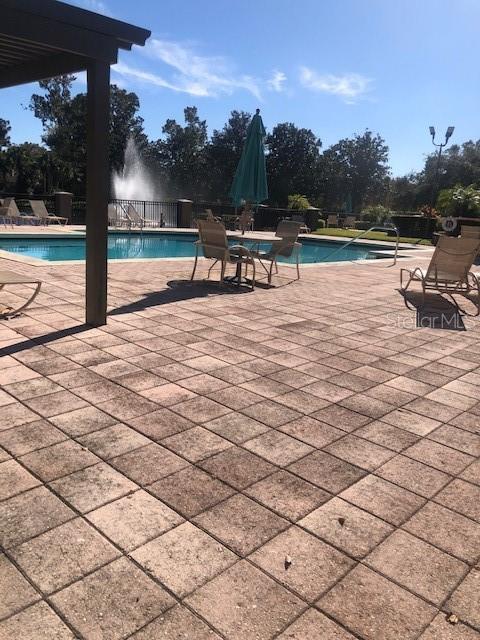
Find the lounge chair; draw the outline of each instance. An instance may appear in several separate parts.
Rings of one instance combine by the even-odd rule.
[[[194,265],[190,280],[193,281],[197,266],[199,251],[200,249],[206,259],[215,260],[208,271],[208,278],[213,267],[219,262],[221,263],[220,283],[223,283],[227,264],[235,264],[237,268],[237,274],[238,281],[240,284],[242,264],[246,266],[246,274],[247,276],[248,264],[252,266],[253,273],[251,281],[251,288],[254,289],[256,268],[254,259],[250,251],[245,247],[241,245],[229,246],[224,225],[216,221],[204,220],[198,220],[199,240],[195,242],[195,258]]]
[[[450,295],[457,294],[465,295],[473,292],[477,293],[477,315],[480,315],[480,274],[475,274],[470,271],[476,256],[480,248],[480,238],[440,236],[427,269],[416,268],[412,269],[400,269],[400,289],[404,294],[413,282],[419,282],[422,287],[422,306],[425,306],[425,292],[429,290]]]
[[[14,308],[8,307],[0,310],[0,316],[6,317],[17,314],[31,304],[38,294],[40,290],[42,282],[39,280],[26,276],[21,275],[9,270],[0,270],[0,291],[7,285],[30,284],[34,284],[37,286],[29,299],[18,307]]]
[[[307,234],[311,233],[311,230],[306,224],[303,216],[299,215],[292,215],[291,218],[292,221],[300,223],[300,229],[299,233],[305,233]]]
[[[346,228],[355,228],[356,216],[352,215],[347,215],[344,220],[343,223],[343,227]]]
[[[65,217],[60,217],[49,213],[47,209],[43,200],[29,200],[30,205],[34,216],[47,225],[52,222],[55,222],[59,224],[66,225],[69,219]]]
[[[35,223],[39,224],[39,217],[21,214],[14,199],[15,198],[5,198],[0,214],[2,216],[13,224],[14,222],[19,223],[24,223],[29,222],[33,224]]]
[[[339,220],[338,215],[334,214],[329,214],[327,218],[327,227],[338,227],[339,225]]]
[[[122,206],[111,203],[108,206],[108,222],[109,226],[116,227],[126,227],[130,229],[132,225],[132,220],[124,210]]]
[[[130,203],[127,208],[126,213],[127,217],[129,217],[134,225],[139,226],[141,229],[147,226],[155,227],[159,225],[158,221],[148,218],[140,214],[137,210],[134,205]]]
[[[297,280],[300,278],[299,265],[299,255],[302,244],[297,241],[301,227],[301,223],[289,220],[283,220],[278,223],[275,235],[280,240],[274,240],[268,250],[264,252],[257,250],[252,252],[253,257],[257,259],[266,272],[268,277],[268,283],[271,284],[273,270],[275,267],[275,273],[278,273],[278,265],[277,261],[278,257],[289,257],[294,256],[296,260]],[[271,263],[268,268],[265,263]]]

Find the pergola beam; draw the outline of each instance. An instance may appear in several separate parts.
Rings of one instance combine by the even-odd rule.
[[[40,15],[36,15],[34,20],[30,19],[30,15],[20,10],[3,6],[1,14],[0,25],[0,31],[3,36],[10,36],[18,41],[42,43],[61,52],[83,56],[115,64],[117,60],[118,43],[110,36],[79,28],[70,24],[62,23]]]
[[[4,68],[0,68],[0,88],[4,88],[37,81],[60,75],[78,72],[85,69],[87,65],[87,60],[78,56],[57,54],[52,56],[39,57],[36,62],[22,64]]]

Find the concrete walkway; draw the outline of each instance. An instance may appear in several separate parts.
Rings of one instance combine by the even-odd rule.
[[[0,324],[0,640],[164,640],[353,640],[479,640],[480,634],[480,319],[462,319],[453,306],[435,299],[417,319],[397,291],[399,270],[379,261],[303,268],[301,281],[287,284],[294,270],[284,267],[274,289],[261,285],[252,293],[187,281],[191,263],[176,261],[110,264],[109,325],[96,330],[83,327],[83,265],[40,267],[0,259],[0,267],[40,276],[45,282],[34,306],[22,316]]]

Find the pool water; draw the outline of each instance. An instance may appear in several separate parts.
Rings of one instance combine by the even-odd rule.
[[[149,233],[144,235],[113,232],[108,236],[108,256],[109,260],[193,257],[195,253],[194,243],[199,235],[187,233]],[[85,237],[28,237],[24,238],[0,237],[0,249],[26,256],[53,262],[85,259]],[[372,258],[371,251],[384,249],[385,246],[353,244],[347,248],[336,251],[339,246],[339,242],[302,239],[302,247],[299,262],[308,263],[335,261],[348,261]],[[269,243],[259,245],[261,250],[269,249]],[[294,262],[293,258],[280,258],[279,261]],[[245,246],[250,246],[246,241]]]

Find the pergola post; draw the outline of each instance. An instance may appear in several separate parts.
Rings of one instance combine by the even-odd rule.
[[[87,68],[87,190],[86,213],[86,324],[93,326],[106,325],[107,301],[107,269],[108,205],[110,186],[109,163],[110,75],[110,67],[108,63],[94,60]]]

